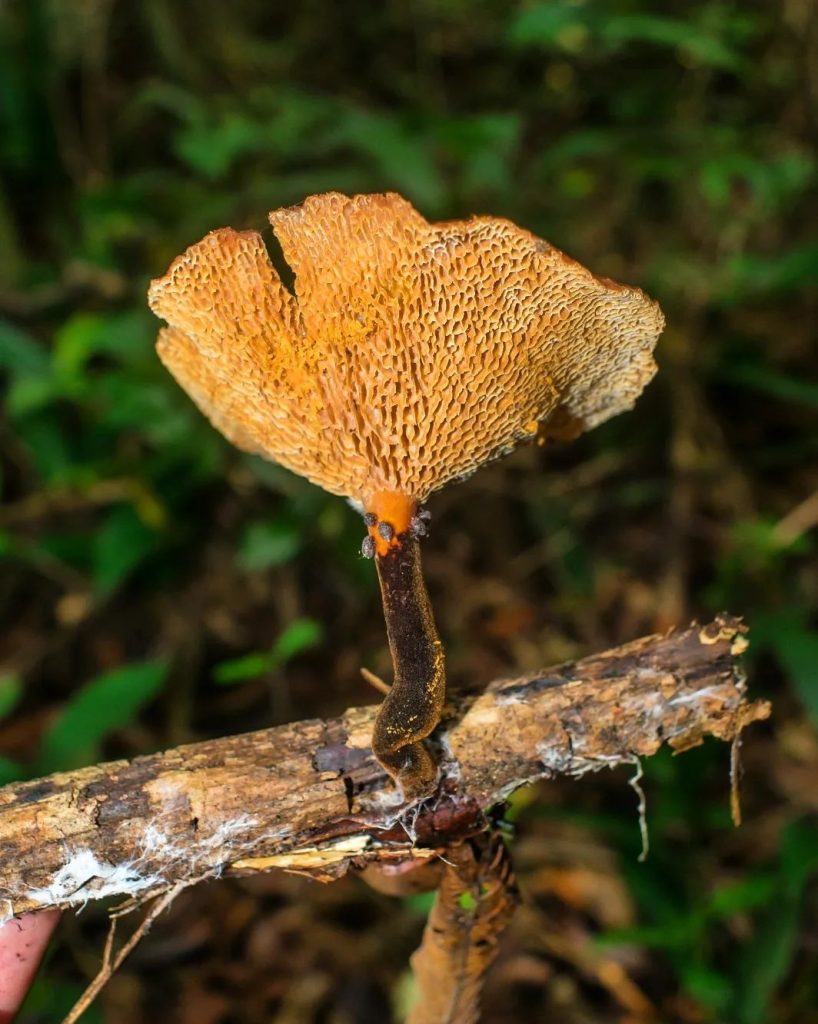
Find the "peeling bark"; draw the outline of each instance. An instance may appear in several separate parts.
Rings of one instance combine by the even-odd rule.
[[[590,657],[518,679],[498,681],[482,695],[454,701],[429,744],[441,759],[442,781],[437,795],[413,807],[403,804],[369,748],[376,707],[356,708],[331,721],[311,720],[249,734],[198,743],[154,755],[92,767],[0,788],[0,918],[37,909],[73,906],[114,894],[143,898],[201,878],[279,868],[330,881],[351,868],[433,857],[447,846],[484,831],[487,811],[522,785],[558,775],[576,776],[652,754],[665,742],[678,751],[696,745],[708,734],[732,743],[746,725],[770,714],[766,702],[747,703],[738,656],[746,647],[741,622],[725,616],[706,626],[643,639]]]

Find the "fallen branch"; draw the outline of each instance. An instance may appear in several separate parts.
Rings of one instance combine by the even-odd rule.
[[[5,916],[50,907],[74,906],[115,894],[143,899],[215,874],[283,869],[330,881],[352,868],[434,857],[439,850],[484,830],[487,812],[521,785],[560,775],[576,776],[652,754],[665,742],[678,751],[698,744],[707,734],[734,743],[747,723],[767,717],[770,707],[764,702],[748,703],[737,657],[746,647],[741,622],[725,616],[706,626],[643,639],[542,673],[498,682],[482,695],[458,700],[436,735],[443,776],[438,796],[410,809],[399,802],[368,747],[376,708],[354,708],[333,721],[311,720],[253,733],[189,745],[158,754],[96,766],[0,788],[0,910]]]

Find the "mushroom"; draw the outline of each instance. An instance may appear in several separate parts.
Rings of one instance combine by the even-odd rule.
[[[444,656],[422,575],[419,544],[430,519],[422,504],[436,490],[532,438],[573,437],[631,406],[656,370],[651,354],[664,323],[659,306],[641,291],[596,276],[552,246],[503,218],[488,217],[429,224],[406,200],[394,193],[352,196],[328,192],[268,216],[295,278],[294,295],[283,286],[258,232],[220,228],[189,248],[149,287],[149,306],[167,322],[156,343],[161,360],[214,425],[237,446],[273,460],[350,502],[362,512],[367,532],[361,552],[376,561],[395,676],[376,719],[372,743],[376,758],[412,800],[428,795],[437,786],[437,767],[424,742],[441,719],[445,692]]]

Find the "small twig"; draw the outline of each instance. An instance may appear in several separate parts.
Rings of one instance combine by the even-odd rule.
[[[99,481],[86,488],[56,487],[37,491],[15,502],[5,504],[0,511],[0,525],[5,527],[27,525],[32,521],[56,515],[71,514],[91,508],[126,501],[135,501],[145,498],[155,501],[138,480],[125,477]]]
[[[378,692],[385,695],[390,692],[390,686],[386,683],[378,676],[365,667],[361,667],[359,671],[363,679]]]
[[[182,890],[193,882],[181,882],[155,899],[139,926],[112,960],[113,947],[119,916],[111,916],[100,970],[64,1019],[62,1024],[75,1024],[94,1001],[113,975],[121,966],[149,930],[153,923],[171,904]]]
[[[776,524],[773,529],[773,535],[778,542],[783,545],[792,544],[805,533],[818,526],[818,491],[815,491],[801,502],[781,519]]]

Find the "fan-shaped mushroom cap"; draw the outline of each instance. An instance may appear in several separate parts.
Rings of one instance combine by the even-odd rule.
[[[402,496],[407,510],[452,479],[462,477],[531,436],[573,436],[630,407],[656,370],[651,354],[664,322],[659,306],[640,291],[599,278],[556,249],[508,221],[490,217],[430,224],[398,194],[347,196],[331,193],[308,198],[302,205],[273,212],[269,217],[295,278],[295,296],[282,285],[258,232],[220,229],[189,248],[149,290],[150,306],[169,326],[161,330],[157,347],[162,360],[215,426],[241,448],[261,454],[368,509],[390,503],[389,494]]]

